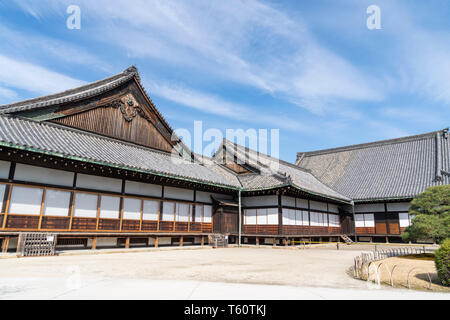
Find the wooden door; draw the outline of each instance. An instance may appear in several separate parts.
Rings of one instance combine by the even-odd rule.
[[[375,220],[375,233],[378,234],[387,234],[387,232],[386,217],[384,211],[383,213],[376,213],[374,214]]]
[[[389,231],[390,234],[400,234],[399,215],[398,213],[388,213],[388,217]]]
[[[354,227],[354,223],[353,219],[351,215],[345,214],[347,215],[341,215],[341,217],[340,221],[342,230],[341,233],[344,234],[353,234],[355,230]]]
[[[213,212],[213,232],[216,233],[222,233],[222,227],[223,223],[222,222],[222,208],[219,208]]]
[[[238,231],[238,216],[239,215],[234,212],[223,212],[222,216],[223,218],[223,233],[237,233]]]

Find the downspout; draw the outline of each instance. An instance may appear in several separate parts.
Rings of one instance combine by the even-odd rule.
[[[238,247],[241,247],[241,242],[242,224],[242,216],[241,199],[241,187],[238,192],[238,196],[239,218],[238,238]]]

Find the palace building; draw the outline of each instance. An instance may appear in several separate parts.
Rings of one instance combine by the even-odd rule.
[[[81,246],[92,248],[125,246],[203,245],[211,235],[226,234],[230,243],[269,244],[286,244],[291,240],[356,240],[365,241],[380,240],[399,241],[402,230],[409,225],[408,207],[411,199],[430,186],[450,184],[450,146],[447,129],[409,137],[312,152],[299,153],[295,164],[282,161],[225,140],[212,158],[193,154],[174,133],[141,85],[139,74],[135,66],[106,79],[60,93],[0,106],[0,236],[3,251],[15,250],[20,233],[39,232],[57,234],[57,247]]]

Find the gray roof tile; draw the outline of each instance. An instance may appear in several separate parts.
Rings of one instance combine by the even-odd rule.
[[[327,198],[336,199],[342,201],[350,202],[352,200],[327,186],[320,181],[309,172],[294,165],[272,157],[257,152],[226,140],[225,139],[219,150],[220,151],[224,145],[227,151],[233,151],[237,158],[260,171],[258,174],[249,174],[237,175],[240,181],[246,190],[268,189],[286,185],[291,185],[307,192]],[[220,152],[216,151],[215,160],[220,161]]]
[[[299,153],[297,163],[300,167],[310,170],[318,179],[335,190],[355,200],[367,200],[405,198],[412,198],[430,186],[448,184],[450,183],[450,177],[442,173],[440,169],[450,171],[450,140],[447,130],[443,130],[425,134],[364,144],[311,152]],[[437,142],[441,145],[439,153]]]
[[[17,148],[25,147],[34,151],[52,153],[66,157],[76,157],[86,161],[93,161],[103,163],[107,165],[123,167],[131,170],[136,169],[151,173],[168,175],[177,178],[191,179],[195,181],[236,188],[241,187],[236,179],[230,179],[224,174],[218,174],[216,170],[212,170],[209,166],[185,160],[177,156],[124,142],[90,133],[50,123],[46,123],[0,115],[0,144]]]

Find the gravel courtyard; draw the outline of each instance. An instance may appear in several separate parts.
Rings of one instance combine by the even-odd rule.
[[[238,248],[214,249],[206,248],[175,250],[160,250],[126,253],[74,255],[51,257],[0,259],[0,299],[17,298],[56,298],[61,294],[104,281],[118,284],[116,289],[104,289],[108,298],[120,297],[120,290],[124,283],[142,283],[149,281],[164,286],[162,281],[175,284],[179,282],[243,284],[274,285],[296,287],[335,288],[351,290],[368,290],[367,283],[352,278],[345,273],[352,264],[353,258],[361,252],[360,250],[338,250],[329,248],[305,249]],[[97,294],[91,293],[97,298],[102,298],[102,292]],[[116,296],[112,290],[116,290]]]

